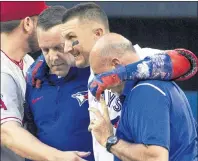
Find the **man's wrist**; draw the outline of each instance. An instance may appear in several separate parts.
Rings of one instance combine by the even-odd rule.
[[[45,157],[44,155],[46,161],[52,161],[57,160],[57,156],[60,156],[61,155],[61,151],[58,150],[54,148],[50,148],[50,150],[49,150],[45,153]]]
[[[111,147],[115,145],[119,142],[119,138],[117,136],[113,135],[109,137],[108,137],[106,142],[106,146],[105,146],[107,151],[111,153]]]

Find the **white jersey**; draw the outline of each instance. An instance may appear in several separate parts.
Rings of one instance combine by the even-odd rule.
[[[114,126],[114,133],[116,130],[116,126],[118,122],[120,117],[122,104],[121,103],[118,95],[114,93],[109,90],[105,90],[104,93],[104,98],[109,110],[109,113],[111,121]],[[92,133],[93,142],[93,146],[95,161],[112,161],[114,160],[113,155],[106,150],[106,148],[105,148],[98,143],[93,134]],[[147,56],[153,55],[158,53],[162,50],[147,48],[140,48],[139,45],[134,45],[134,47],[136,51],[140,58],[140,59],[144,59]],[[88,95],[89,107],[94,107],[100,110],[101,113],[101,108],[100,104],[91,93],[92,92],[88,91]],[[89,78],[89,82],[93,79],[94,75],[92,70],[91,69],[91,74]],[[93,119],[94,117],[90,112],[90,119]]]
[[[25,77],[27,70],[34,61],[31,56],[27,55],[23,58],[23,69],[20,69],[18,65],[13,61],[9,58],[8,58],[6,54],[1,51],[1,125],[6,122],[9,121],[15,121],[21,124],[22,126],[22,121],[24,113],[24,107],[26,86]],[[5,147],[1,146],[1,160],[4,161],[24,161],[24,158],[22,158],[17,155],[16,154]]]

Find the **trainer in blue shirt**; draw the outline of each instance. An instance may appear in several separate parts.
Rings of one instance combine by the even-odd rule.
[[[101,101],[103,108],[103,113],[94,108],[88,109],[96,115],[96,119],[92,120],[89,126],[90,129],[99,143],[103,146],[110,152],[115,155],[115,161],[125,160],[146,161],[196,161],[198,158],[196,123],[192,113],[191,108],[185,95],[181,89],[173,82],[169,81],[146,80],[137,82],[131,81],[124,82],[117,86],[111,87],[112,91],[116,92],[122,96],[121,100],[123,104],[121,115],[116,135],[113,134],[112,126],[110,124],[107,107],[102,99]],[[132,46],[131,42],[122,36],[114,33],[106,35],[98,41],[92,50],[90,58],[91,67],[96,75],[105,72],[107,72],[113,69],[118,65],[126,65],[132,62],[137,62],[139,58]],[[148,69],[146,62],[142,62],[138,70],[144,71],[147,75]],[[105,61],[105,65],[101,64]]]
[[[92,153],[87,159],[93,161],[92,142],[91,134],[88,132],[87,128],[89,124],[88,102],[87,93],[87,80],[90,73],[90,69],[88,68],[83,69],[71,68],[69,72],[66,77],[59,78],[55,75],[51,74],[46,76],[46,79],[43,80],[42,88],[38,89],[30,86],[27,87],[26,98],[27,103],[32,113],[34,120],[34,122],[37,128],[36,135],[40,141],[57,149],[64,151],[91,151]]]
[[[78,69],[74,67],[70,67],[75,63],[73,56],[64,52],[64,42],[61,35],[61,22],[62,16],[66,10],[64,7],[58,6],[54,6],[45,10],[38,18],[37,34],[39,45],[40,46],[47,64],[48,71],[42,81],[42,88],[37,88],[27,84],[26,95],[26,100],[27,106],[25,109],[25,118],[27,121],[27,128],[38,137],[40,141],[50,146],[62,151],[69,151],[73,154],[62,160],[75,160],[84,161],[84,159],[90,161],[94,161],[92,142],[92,138],[91,134],[88,130],[89,121],[87,84],[90,73],[90,68]],[[27,79],[31,79],[32,69],[35,69],[35,66],[40,66],[39,59],[29,68],[27,75]],[[92,152],[89,156],[83,159],[79,157],[83,157],[80,152]],[[74,152],[76,151],[81,151],[78,153]]]

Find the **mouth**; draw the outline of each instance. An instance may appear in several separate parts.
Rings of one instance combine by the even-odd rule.
[[[71,54],[75,57],[78,57],[80,54],[81,53],[77,51],[77,52]]]
[[[60,64],[52,65],[52,67],[64,65],[64,63],[62,63]]]

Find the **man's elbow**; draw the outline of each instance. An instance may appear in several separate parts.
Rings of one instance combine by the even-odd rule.
[[[16,128],[21,128],[21,125],[19,123],[12,121],[8,121],[10,122],[6,122],[1,125],[1,145],[8,147],[12,146],[13,141],[13,137],[12,136]]]
[[[145,154],[146,154],[144,159],[142,160],[147,161],[168,161],[168,157],[169,155],[168,150],[163,147],[157,146],[148,146],[148,148]]]

